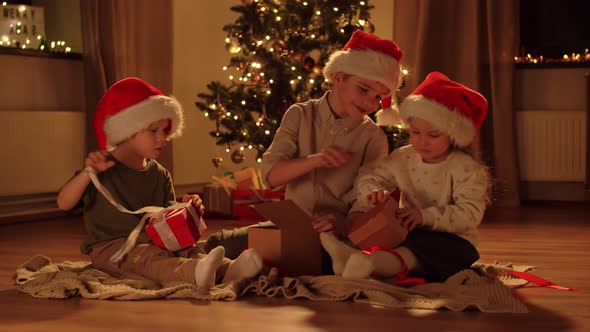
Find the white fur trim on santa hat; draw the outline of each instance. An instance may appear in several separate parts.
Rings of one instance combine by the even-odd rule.
[[[399,112],[398,108],[394,105],[380,110],[376,114],[376,118],[378,126],[395,126],[399,125],[402,121]]]
[[[330,57],[323,71],[325,78],[331,81],[334,73],[341,72],[359,76],[363,78],[380,82],[390,89],[389,93],[392,94],[399,88],[401,82],[400,77],[400,66],[397,60],[393,57],[384,53],[366,49],[364,50],[353,50],[337,51],[330,55]]]
[[[411,95],[406,97],[400,107],[400,114],[403,120],[409,125],[409,118],[416,117],[426,120],[435,128],[449,135],[454,144],[460,147],[465,147],[471,145],[476,133],[476,128],[471,120],[461,115],[460,111],[452,110],[441,104],[431,100],[421,95]]]
[[[171,119],[170,139],[181,135],[184,123],[182,106],[175,98],[161,95],[154,95],[107,118],[104,125],[104,130],[107,137],[107,144],[111,146],[115,146],[135,134],[146,128],[154,122],[164,119]]]

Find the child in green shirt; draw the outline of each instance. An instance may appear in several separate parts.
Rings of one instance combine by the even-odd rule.
[[[168,140],[180,135],[183,127],[183,109],[176,99],[164,95],[156,88],[137,78],[132,77],[121,80],[109,88],[99,103],[94,118],[94,125],[99,145],[103,150],[90,153],[85,161],[85,166],[94,169],[103,187],[110,192],[115,200],[129,210],[137,210],[147,206],[165,207],[177,203],[170,173],[154,159],[160,155]],[[161,283],[180,282],[194,283],[200,288],[210,288],[217,281],[227,282],[255,276],[262,267],[261,257],[253,250],[245,251],[241,256],[232,261],[226,258],[223,246],[215,248],[207,255],[195,248],[190,248],[173,253],[155,246],[143,231],[140,235],[136,245],[117,263],[111,263],[111,257],[121,249],[130,233],[140,222],[139,216],[122,212],[112,205],[94,186],[86,172],[79,172],[60,189],[57,200],[58,206],[66,211],[82,203],[84,221],[88,235],[80,250],[89,256],[95,268],[117,275],[129,273],[140,275]],[[205,212],[198,195],[184,195],[183,202],[193,201],[199,215]]]

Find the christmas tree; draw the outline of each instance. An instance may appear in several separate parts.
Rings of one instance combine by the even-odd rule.
[[[243,161],[243,149],[256,149],[258,162],[269,146],[285,112],[291,104],[323,96],[325,80],[322,74],[322,69],[330,54],[343,47],[355,30],[360,29],[372,33],[374,28],[370,20],[368,0],[361,1],[331,0],[242,0],[242,4],[230,8],[241,15],[234,23],[224,26],[223,30],[227,32],[226,48],[232,55],[229,64],[222,69],[227,72],[229,84],[214,81],[207,85],[209,92],[197,94],[201,101],[195,103],[205,116],[216,122],[216,129],[210,133],[216,140],[216,144],[226,146],[228,153],[233,147],[232,160],[236,163]],[[388,136],[391,149],[403,144],[407,138],[407,133],[399,127],[382,127]]]

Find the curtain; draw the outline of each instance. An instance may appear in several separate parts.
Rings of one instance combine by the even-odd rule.
[[[120,79],[131,76],[135,76],[145,80],[159,89],[165,94],[170,94],[172,90],[173,54],[173,16],[172,0],[85,0],[81,2],[82,33],[84,46],[85,86],[87,105],[87,150],[92,151],[98,148],[92,125],[92,120],[96,106],[106,89]],[[172,147],[170,142],[158,160],[169,170],[173,172],[172,155]]]
[[[494,204],[498,206],[518,206],[520,202],[518,159],[516,148],[515,123],[515,111],[513,105],[513,84],[515,67],[512,59],[518,53],[519,37],[519,1],[507,0],[395,0],[394,13],[394,39],[403,50],[402,66],[409,70],[409,75],[401,92],[402,96],[408,94],[432,71],[440,71],[454,80],[481,92],[488,100],[490,106],[479,137],[481,155],[484,162],[491,168],[494,181]]]

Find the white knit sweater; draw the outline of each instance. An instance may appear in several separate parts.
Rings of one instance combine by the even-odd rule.
[[[373,190],[384,189],[392,192],[398,187],[402,194],[400,203],[401,207],[410,206],[421,210],[424,222],[423,227],[438,231],[453,233],[469,241],[476,247],[479,239],[478,226],[482,220],[486,206],[489,180],[487,169],[467,154],[459,151],[452,151],[444,161],[437,163],[425,163],[411,145],[394,150],[389,156],[374,167],[361,170],[356,183],[358,199],[350,212],[365,211],[371,208],[366,202],[366,195]]]

